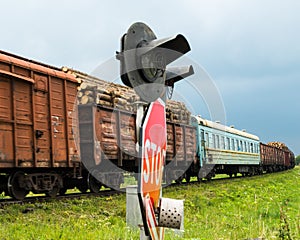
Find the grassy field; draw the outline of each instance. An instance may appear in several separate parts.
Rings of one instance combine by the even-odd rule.
[[[209,183],[195,184],[189,186],[173,187],[163,190],[163,196],[185,200],[185,211],[184,220],[185,230],[183,236],[177,235],[172,231],[167,231],[165,239],[253,239],[257,238],[266,239],[300,239],[300,167],[291,171],[248,178],[228,179],[220,181],[213,181]],[[44,203],[37,203],[21,205],[11,205],[0,208],[0,239],[139,239],[139,231],[126,227],[126,195],[119,195],[113,197],[91,198],[72,200],[55,201]]]

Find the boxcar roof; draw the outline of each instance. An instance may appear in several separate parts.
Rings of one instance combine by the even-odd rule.
[[[237,135],[244,137],[249,138],[253,140],[259,141],[259,137],[255,135],[236,129],[235,128],[226,126],[219,123],[204,119],[199,116],[193,116],[196,120],[199,125],[202,125],[210,128],[219,130],[223,131]]]
[[[52,76],[57,77],[62,79],[66,79],[73,82],[78,82],[78,80],[71,74],[66,73],[62,71],[62,69],[42,63],[32,60],[28,59],[9,53],[0,50],[0,62],[15,66],[21,67],[25,69],[34,71],[35,72],[41,73]],[[18,77],[24,80],[34,82],[34,80],[29,76],[23,76],[12,72],[12,68],[10,68],[10,71],[4,70],[2,68],[1,73],[3,74],[7,74],[16,77]]]

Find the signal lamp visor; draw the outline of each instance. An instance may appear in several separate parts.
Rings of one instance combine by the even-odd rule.
[[[158,78],[162,77],[166,68],[165,60],[164,56],[161,51],[160,51],[156,49],[156,51],[149,51],[142,55],[137,59],[141,62],[138,63],[139,70],[144,80],[150,83],[154,83]]]

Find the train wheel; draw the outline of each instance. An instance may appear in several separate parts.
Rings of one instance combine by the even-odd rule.
[[[205,178],[207,181],[211,181],[212,179],[212,175],[208,174],[210,175],[206,176],[206,178]]]
[[[57,186],[55,186],[52,188],[53,189],[45,193],[46,195],[47,196],[53,198],[55,198],[59,192],[60,190],[61,189]]]
[[[185,178],[187,183],[190,183],[191,176],[188,174],[186,174]]]
[[[88,180],[88,186],[91,192],[95,193],[99,193],[100,191],[100,187],[101,189],[102,184],[90,174],[89,173]]]
[[[197,180],[200,184],[202,181],[202,175],[201,170],[200,170],[197,175]]]
[[[76,186],[81,193],[86,193],[89,188],[87,184],[81,184]]]
[[[19,182],[23,180],[25,175],[23,172],[15,172],[9,176],[8,183],[8,195],[15,199],[19,200],[23,200],[25,197],[29,192],[29,191],[21,187],[20,188]]]
[[[181,184],[184,178],[184,176],[180,176],[179,178],[174,181],[178,184]]]
[[[65,195],[65,194],[67,190],[68,189],[64,187],[59,190],[59,195]]]

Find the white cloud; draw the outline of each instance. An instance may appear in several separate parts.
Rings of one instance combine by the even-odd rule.
[[[300,112],[294,96],[299,87],[300,65],[300,0],[243,0],[187,0],[183,1],[175,0],[143,2],[139,1],[112,1],[106,2],[94,0],[88,1],[55,0],[51,1],[42,1],[34,0],[22,1],[12,0],[1,2],[1,29],[0,48],[23,56],[57,66],[66,65],[83,71],[90,72],[96,68],[100,63],[114,56],[116,50],[119,50],[119,39],[133,22],[142,21],[148,24],[154,31],[159,38],[181,33],[187,37],[192,48],[188,56],[205,67],[209,74],[214,77],[216,85],[224,99],[228,117],[235,121],[234,125],[247,120],[248,109],[239,108],[233,104],[237,102],[243,105],[247,105],[247,99],[254,97],[263,101],[273,98],[275,102],[279,102],[283,99],[286,105],[285,114],[290,110],[295,118],[300,118]],[[261,121],[256,123],[262,126],[260,130],[267,129],[271,132],[271,126]],[[296,134],[292,127],[288,127],[284,132],[291,135],[291,141]],[[274,116],[272,108],[259,113],[268,116]],[[279,121],[283,122],[285,116],[280,116]],[[300,149],[295,148],[300,154]]]

